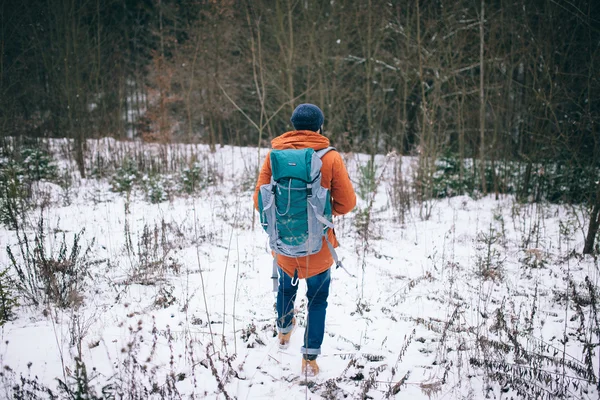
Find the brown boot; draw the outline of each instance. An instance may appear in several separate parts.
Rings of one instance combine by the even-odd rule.
[[[316,376],[319,372],[319,367],[316,361],[316,359],[310,360],[303,358],[302,361],[302,374],[308,376]]]
[[[284,334],[284,333],[279,332],[278,336],[279,342],[280,347],[287,347],[290,341],[291,337],[292,334],[295,329],[296,321],[295,316],[292,320],[292,329],[288,332]]]

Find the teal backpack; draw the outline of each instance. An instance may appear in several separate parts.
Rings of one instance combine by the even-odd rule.
[[[269,246],[275,253],[273,264],[273,289],[277,289],[277,254],[293,257],[300,257],[316,254],[321,250],[324,237],[336,264],[340,265],[336,252],[327,238],[328,229],[333,229],[330,191],[321,185],[321,177],[322,157],[334,148],[328,147],[317,151],[311,148],[299,149],[271,150],[270,157],[272,175],[270,183],[261,186],[258,195],[258,202],[261,224],[269,236]]]

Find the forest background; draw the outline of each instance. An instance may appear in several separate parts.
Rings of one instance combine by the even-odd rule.
[[[45,1],[27,0],[19,3],[8,1],[0,4],[0,134],[21,139],[63,137],[72,138],[72,154],[82,178],[92,173],[92,166],[85,166],[86,139],[110,136],[119,139],[139,139],[158,143],[182,142],[209,143],[212,149],[223,144],[268,147],[270,139],[290,129],[289,115],[300,102],[316,103],[325,111],[325,132],[340,151],[361,151],[374,155],[393,151],[402,155],[419,155],[418,193],[421,199],[465,193],[511,193],[521,200],[590,204],[590,229],[583,252],[591,253],[600,217],[598,170],[600,163],[600,3],[593,1],[538,0],[490,1],[328,1],[280,0],[276,1],[68,0]],[[448,176],[453,178],[441,187],[435,181]]]

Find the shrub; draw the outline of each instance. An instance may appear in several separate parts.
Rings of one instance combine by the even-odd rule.
[[[486,161],[484,170],[486,181],[485,193],[495,192],[509,194],[517,194],[519,199],[538,202],[545,200],[554,203],[572,202],[581,203],[593,198],[595,191],[595,179],[599,174],[598,167],[591,165],[582,166],[574,165],[560,161],[533,163],[527,164],[518,161],[510,162],[496,162]],[[436,170],[433,175],[432,184],[432,197],[437,198],[443,198],[466,194],[472,197],[483,191],[479,177],[479,167],[472,165],[472,160],[464,160],[462,171],[460,158],[452,152],[447,152],[435,161]]]
[[[254,190],[259,172],[258,168],[244,168],[239,179],[239,191],[244,192],[254,191]]]
[[[587,276],[580,286],[569,279],[569,289],[557,295],[558,304],[573,308],[576,314],[567,320],[564,326],[562,347],[548,343],[547,338],[539,338],[533,335],[533,319],[537,294],[533,298],[531,317],[524,319],[524,325],[514,309],[510,309],[505,301],[495,310],[489,332],[478,337],[477,346],[479,351],[469,359],[470,365],[483,371],[489,381],[497,383],[508,398],[517,397],[523,399],[553,399],[590,398],[590,389],[594,386],[599,389],[598,376],[594,362],[597,358],[595,350],[600,336],[597,315],[597,288],[591,285]],[[583,353],[583,360],[566,353],[566,341],[580,342]]]
[[[73,194],[73,188],[74,184],[73,177],[70,171],[64,171],[58,178],[58,183],[62,190],[61,196],[63,201],[63,205],[67,206],[71,205],[71,197]]]
[[[52,159],[51,155],[47,152],[39,148],[31,148],[27,147],[22,149],[20,154],[21,164],[27,175],[31,181],[46,180],[56,180],[58,176],[58,170]]]
[[[387,192],[391,203],[392,208],[395,214],[395,219],[403,224],[405,222],[406,214],[410,211],[413,193],[412,193],[409,180],[406,177],[402,169],[403,163],[402,157],[397,155],[393,155],[393,172],[391,181],[387,188]]]
[[[443,198],[464,195],[468,195],[474,197],[483,192],[480,177],[480,167],[473,164],[473,160],[463,160],[461,169],[461,160],[457,154],[449,151],[436,160],[435,165],[436,169],[433,175],[432,184],[432,196],[435,198]],[[507,194],[516,194],[521,171],[520,173],[519,168],[520,164],[515,162],[494,162],[485,160],[484,171],[486,184],[485,193],[495,192]]]
[[[10,229],[17,229],[20,221],[29,208],[29,202],[27,201],[31,196],[31,185],[22,166],[13,161],[4,164],[0,164],[0,222]]]
[[[595,183],[600,173],[595,165],[580,166],[560,161],[546,164],[537,164],[529,168],[529,180],[530,184],[524,188],[524,195],[530,196],[536,201],[546,200],[553,203],[581,203],[586,202],[593,198],[596,187]]]
[[[116,169],[110,180],[112,191],[119,193],[129,193],[135,188],[139,188],[143,190],[146,198],[150,203],[155,204],[162,202],[168,199],[170,190],[168,177],[162,176],[156,173],[145,174],[139,169],[134,161],[126,157],[120,167]]]
[[[4,325],[4,323],[14,318],[14,308],[18,306],[17,300],[12,288],[14,284],[11,279],[8,273],[9,269],[8,268],[0,272],[0,326]]]
[[[75,364],[75,368],[72,374],[68,375],[66,380],[57,379],[58,383],[59,392],[66,398],[74,399],[99,400],[105,397],[98,397],[94,386],[91,381],[92,379],[88,373],[86,364],[82,361],[80,357],[74,357]]]
[[[478,232],[476,239],[476,249],[477,253],[476,258],[477,274],[485,280],[502,280],[504,274],[503,267],[504,261],[502,249],[499,248],[499,243],[502,237],[502,236],[491,224],[488,232]]]
[[[473,192],[473,177],[471,171],[464,168],[461,177],[460,164],[459,158],[450,153],[446,154],[435,161],[436,170],[433,175],[432,184],[432,196],[435,198],[441,198],[450,197]]]
[[[158,175],[146,175],[142,176],[143,188],[146,195],[146,198],[150,203],[155,204],[162,202],[168,199],[168,194],[167,181]]]
[[[72,243],[67,243],[65,233],[58,241],[60,245],[57,252],[47,248],[43,222],[41,218],[34,238],[31,242],[26,233],[17,231],[19,242],[18,246],[20,255],[19,260],[15,256],[10,246],[6,247],[11,266],[17,274],[16,288],[27,300],[36,305],[52,302],[63,308],[79,306],[83,300],[82,293],[85,287],[89,266],[95,262],[90,259],[93,242],[84,250],[80,243],[84,230],[74,234]]]
[[[179,273],[180,266],[174,257],[174,250],[177,246],[173,240],[174,233],[171,226],[163,221],[160,225],[156,224],[152,227],[145,224],[136,246],[134,246],[128,227],[125,232],[127,246],[126,250],[131,258],[132,264],[132,268],[130,282],[145,285],[152,285],[159,281],[163,280],[166,272],[169,270]]]
[[[135,182],[140,178],[140,174],[134,161],[128,158],[125,158],[122,165],[117,169],[111,179],[111,187],[114,192],[123,193],[130,192],[134,186]]]
[[[202,179],[204,174],[201,164],[195,161],[191,166],[184,168],[180,175],[180,182],[182,191],[188,194],[192,194],[202,187]]]
[[[2,365],[2,372],[0,372],[0,381],[3,387],[3,393],[5,399],[25,399],[30,400],[45,399],[56,399],[58,398],[52,390],[42,383],[39,377],[37,376],[32,377],[31,375],[25,376],[21,373],[19,377],[8,365]]]
[[[199,161],[195,161],[188,166],[184,167],[179,177],[179,180],[181,191],[187,194],[193,194],[200,190],[204,189],[210,185],[214,185],[222,179],[220,172],[215,168],[205,159],[204,165]]]
[[[67,360],[74,363],[72,370],[63,377],[56,377],[57,384],[55,388],[43,383],[38,376],[25,375],[21,374],[17,376],[16,372],[8,365],[1,365],[0,382],[4,398],[33,400],[40,399],[67,399],[80,400],[125,399],[137,400],[148,399],[181,399],[182,395],[177,390],[176,383],[186,378],[184,373],[177,374],[172,371],[164,377],[159,377],[158,367],[150,368],[143,363],[137,361],[139,349],[132,349],[129,356],[131,360],[120,361],[119,366],[122,373],[112,375],[102,380],[103,376],[92,367],[88,367],[79,355]]]
[[[51,156],[45,151],[39,148],[25,147],[18,151],[11,149],[3,149],[0,155],[0,223],[11,229],[17,229],[19,222],[28,210],[31,197],[31,184],[36,181],[43,180],[56,180],[58,176],[57,168]]]
[[[371,159],[364,165],[359,166],[359,171],[358,194],[360,198],[364,200],[368,200],[373,197],[377,186],[376,177],[376,167]]]

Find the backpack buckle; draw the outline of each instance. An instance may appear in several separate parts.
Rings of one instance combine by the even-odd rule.
[[[313,197],[312,196],[312,184],[307,184],[307,198]]]

